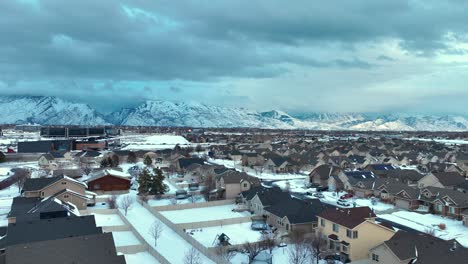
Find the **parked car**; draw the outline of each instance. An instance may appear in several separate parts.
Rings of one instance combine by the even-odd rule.
[[[319,198],[324,198],[324,195],[321,193],[314,193],[313,196]]]
[[[353,194],[349,193],[347,193],[345,194],[341,196],[340,195],[340,199],[349,199],[353,197]]]
[[[351,204],[348,200],[340,199],[337,201],[337,204],[343,206],[347,207],[351,206]]]
[[[318,192],[327,191],[329,188],[326,186],[320,186],[316,188]]]

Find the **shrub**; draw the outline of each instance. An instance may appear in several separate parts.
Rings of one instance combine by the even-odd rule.
[[[441,222],[438,226],[440,230],[445,230],[446,228],[446,224],[442,223]]]

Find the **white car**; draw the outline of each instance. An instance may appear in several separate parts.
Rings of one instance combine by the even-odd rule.
[[[347,207],[351,206],[351,203],[347,200],[343,199],[339,199],[337,202],[337,204],[342,206]]]

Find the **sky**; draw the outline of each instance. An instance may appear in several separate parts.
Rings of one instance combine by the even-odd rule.
[[[245,107],[257,110],[276,109],[293,112],[392,112],[467,113],[468,87],[468,0],[409,0],[382,0],[324,1],[302,0],[288,1],[266,0],[207,1],[119,0],[86,0],[74,1],[52,0],[1,0],[0,5],[0,95],[35,95],[56,96],[73,101],[87,103],[103,111],[112,111],[124,107],[137,105],[146,100],[197,101],[216,105]]]

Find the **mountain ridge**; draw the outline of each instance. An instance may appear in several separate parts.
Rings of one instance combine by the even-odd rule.
[[[215,106],[201,103],[174,102],[158,100],[148,100],[135,107],[126,108],[107,114],[102,114],[91,106],[83,103],[76,103],[52,96],[0,96],[0,107],[3,111],[0,120],[0,124],[29,124],[52,125],[114,125],[137,126],[173,126],[204,127],[247,127],[281,129],[341,130],[414,131],[418,130],[439,131],[468,131],[468,117],[463,115],[453,115],[447,114],[439,115],[399,113],[384,114],[374,113],[336,113],[314,112],[290,115],[286,112],[278,110],[273,110],[261,112],[242,108]]]

